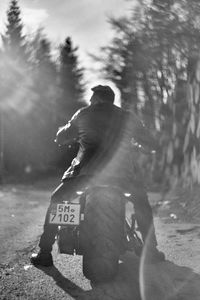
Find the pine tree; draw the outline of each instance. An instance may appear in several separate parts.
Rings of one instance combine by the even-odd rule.
[[[25,37],[22,32],[23,30],[23,25],[21,19],[21,12],[17,0],[11,0],[9,8],[7,12],[7,18],[6,31],[4,35],[1,35],[2,39],[2,57],[0,66],[1,74],[4,78],[4,85],[2,94],[2,98],[7,98],[11,99],[16,91],[21,85],[25,86],[30,83],[28,83],[28,77],[25,75],[27,71],[28,65],[28,54],[26,50],[26,42]]]
[[[83,74],[83,69],[79,67],[78,58],[77,52],[78,48],[73,46],[71,38],[67,37],[65,41],[60,48],[60,57],[59,82],[61,93],[59,104],[58,103],[59,115],[61,116],[60,123],[66,122],[67,119],[71,117],[72,114],[78,109],[83,106],[83,95],[84,91]]]
[[[28,58],[26,51],[26,46],[25,37],[22,32],[23,30],[23,25],[21,19],[21,13],[17,0],[11,0],[9,8],[7,12],[7,18],[6,31],[4,35],[2,35],[3,47],[8,57],[14,59],[18,60],[23,59],[25,62]]]
[[[50,43],[45,37],[41,35],[38,41],[37,45],[34,50],[33,57],[34,55],[33,63],[33,67],[35,76],[35,80],[36,90],[40,99],[44,106],[47,101],[46,106],[50,105],[56,99],[57,95],[57,74],[56,65],[53,61],[51,55],[51,47]]]

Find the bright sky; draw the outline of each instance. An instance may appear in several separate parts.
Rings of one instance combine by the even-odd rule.
[[[21,9],[23,22],[29,32],[33,32],[39,27],[43,27],[46,34],[54,45],[59,45],[69,35],[72,39],[74,46],[79,46],[79,56],[82,63],[83,67],[87,68],[91,66],[91,62],[87,54],[88,53],[96,53],[100,47],[107,44],[112,36],[113,33],[110,25],[107,20],[109,16],[123,16],[129,12],[136,0],[73,0],[18,0],[18,3]],[[6,12],[9,6],[10,0],[0,0],[0,32],[2,33],[5,27],[6,19]],[[87,72],[87,78],[91,83],[97,79],[96,75],[89,72]]]

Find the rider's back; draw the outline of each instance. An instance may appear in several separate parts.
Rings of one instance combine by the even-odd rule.
[[[78,157],[81,162],[80,171],[79,175],[90,175],[98,177],[98,179],[114,177],[121,177],[127,178],[129,172],[131,172],[130,157],[131,143],[132,133],[129,113],[112,104],[106,103],[99,103],[101,104],[91,105],[81,110],[77,116],[76,120],[75,120],[78,131],[80,147]]]

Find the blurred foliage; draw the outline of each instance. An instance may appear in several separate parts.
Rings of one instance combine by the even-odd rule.
[[[67,38],[65,44],[60,46],[59,55],[61,59],[57,61],[52,56],[52,51],[50,43],[41,30],[39,30],[31,37],[23,35],[23,24],[21,20],[21,15],[20,8],[17,0],[12,0],[7,11],[7,19],[6,30],[2,37],[2,49],[0,49],[0,87],[1,91],[0,102],[0,154],[0,175],[3,176],[3,172],[9,175],[16,174],[14,173],[29,175],[47,171],[66,164],[64,156],[64,151],[58,149],[54,142],[55,135],[59,125],[64,125],[71,116],[79,107],[83,105],[83,93],[85,87],[83,81],[83,70],[79,66],[78,57],[76,53],[77,49],[73,49],[71,39]],[[71,149],[70,156],[74,155]]]
[[[194,182],[200,184],[200,56],[198,51],[190,57],[188,65],[188,82],[187,91],[188,91],[187,95],[189,110],[189,120],[188,120],[184,143],[184,164],[183,173],[186,183],[192,186]]]
[[[197,175],[200,171],[199,156],[199,100],[197,91],[199,87],[197,80],[190,84],[190,96],[188,96],[188,75],[189,59],[200,47],[200,2],[196,0],[153,0],[138,1],[134,7],[131,15],[127,17],[111,18],[110,22],[115,34],[112,42],[101,49],[101,57],[96,56],[95,59],[102,63],[102,71],[105,77],[115,82],[122,95],[122,106],[135,111],[143,118],[148,127],[152,129],[160,143],[161,151],[153,162],[149,157],[150,162],[154,164],[153,169],[151,164],[151,172],[153,179],[170,185],[181,179],[187,182],[185,175],[190,167],[190,173],[196,173],[192,178],[192,182],[197,181]],[[190,74],[195,70],[189,70]]]

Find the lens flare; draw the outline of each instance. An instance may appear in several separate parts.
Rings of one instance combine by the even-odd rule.
[[[177,265],[174,263],[169,261],[153,262],[152,263],[150,255],[151,251],[151,240],[152,238],[153,226],[149,231],[143,250],[140,262],[139,275],[140,292],[142,300],[171,300],[180,299],[184,300],[193,299],[199,299],[199,276],[196,274],[189,268]]]

